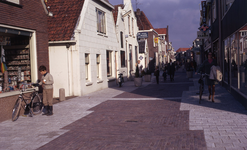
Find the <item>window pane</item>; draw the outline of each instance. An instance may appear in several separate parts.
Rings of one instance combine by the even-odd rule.
[[[111,51],[107,51],[107,75],[109,78],[112,74],[112,62]]]

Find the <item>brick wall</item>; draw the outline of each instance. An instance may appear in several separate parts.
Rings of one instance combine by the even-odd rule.
[[[43,65],[44,65],[49,69],[48,45],[47,21],[47,16],[40,0],[20,0],[20,5],[24,6],[22,8],[0,2],[0,13],[1,15],[0,24],[12,26],[17,27],[34,30],[36,31],[37,56],[38,58],[38,66]],[[41,77],[40,73],[39,75],[39,79]]]

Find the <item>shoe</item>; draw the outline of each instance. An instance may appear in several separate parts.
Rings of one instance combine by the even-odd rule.
[[[47,115],[49,111],[49,106],[44,106],[44,110],[42,115]]]
[[[53,115],[53,106],[48,106],[49,108],[49,112],[48,110],[47,116],[49,116]]]

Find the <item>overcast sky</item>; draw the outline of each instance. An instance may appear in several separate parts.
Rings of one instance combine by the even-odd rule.
[[[145,14],[155,29],[156,28],[165,28],[169,25],[169,39],[173,46],[175,51],[180,48],[187,48],[191,47],[193,42],[197,36],[197,32],[199,27],[201,5],[199,5],[202,0],[146,0],[137,0],[138,4],[138,8],[145,13]],[[123,0],[108,0],[113,5],[122,4]],[[132,0],[132,5],[134,10],[136,10],[136,0]]]

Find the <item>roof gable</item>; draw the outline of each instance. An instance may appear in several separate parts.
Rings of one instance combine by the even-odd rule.
[[[140,9],[137,9],[137,11],[135,13],[137,20],[137,25],[139,28],[139,30],[147,30],[154,29],[152,25],[148,19],[143,11],[140,11]]]
[[[166,34],[167,36],[167,28],[158,28],[154,29],[158,34]]]
[[[113,16],[115,23],[116,25],[118,14],[118,7],[121,7],[123,10],[124,6],[123,4],[118,4],[120,5],[114,5],[114,10],[112,10]]]
[[[62,41],[71,40],[77,22],[81,12],[84,2],[84,0],[48,0],[46,4],[46,5],[49,9],[49,11],[53,13],[53,17],[48,17],[48,27],[49,41]]]

